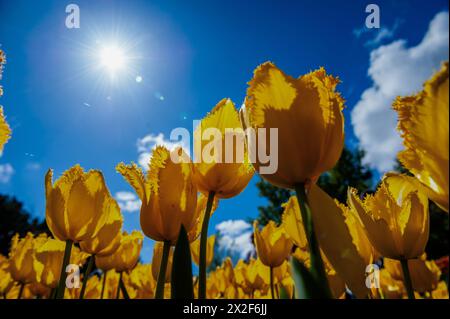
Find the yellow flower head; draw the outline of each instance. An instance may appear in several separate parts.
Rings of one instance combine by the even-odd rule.
[[[302,76],[297,79],[287,75],[272,63],[266,62],[255,69],[253,78],[249,83],[245,103],[241,111],[241,117],[245,128],[250,127],[254,129],[263,128],[267,129],[278,128],[278,170],[273,174],[261,174],[264,178],[274,185],[285,188],[294,188],[295,184],[314,182],[324,172],[332,168],[340,157],[344,141],[344,119],[342,111],[344,107],[344,102],[341,96],[335,90],[339,80],[327,74],[323,68]],[[251,154],[251,158],[256,158],[255,167],[258,171],[262,164],[256,154]],[[270,146],[258,141],[259,147],[264,147],[265,155]],[[249,139],[249,143],[255,145],[255,141]]]
[[[416,291],[421,293],[428,292],[435,290],[438,286],[439,280],[441,275],[441,271],[434,261],[430,260],[426,260],[426,256],[424,253],[420,258],[408,260],[408,267],[410,272],[413,288]],[[399,261],[387,258],[384,258],[384,266],[391,276],[396,280],[404,281],[403,273],[401,265]]]
[[[270,267],[278,267],[286,260],[290,253],[293,245],[293,243],[283,226],[277,227],[275,223],[271,221],[259,232],[257,220],[254,225],[254,237],[257,253],[263,264]]]
[[[115,251],[120,246],[122,232],[121,231],[123,220],[119,205],[117,203],[113,198],[109,198],[105,204],[105,212],[108,212],[108,218],[103,226],[99,231],[95,237],[80,242],[80,246],[82,250],[90,254],[101,256],[109,255]]]
[[[423,91],[414,96],[400,97],[394,102],[393,107],[398,113],[398,128],[401,132],[405,149],[398,154],[399,161],[427,187],[430,198],[443,209],[448,212],[449,208],[449,88],[449,66],[448,62],[443,65],[441,70],[425,83]]]
[[[214,254],[215,235],[213,235],[207,238],[206,259],[206,266],[209,266],[213,260]],[[190,246],[192,258],[195,264],[199,265],[200,245],[200,238],[198,238],[198,239],[191,243]]]
[[[55,238],[63,241],[70,240],[77,242],[90,239],[95,236],[107,220],[109,211],[108,199],[110,195],[101,172],[97,170],[91,170],[85,173],[79,165],[75,165],[64,173],[53,185],[52,181],[53,171],[49,170],[45,177],[46,201],[46,219],[48,226]]]
[[[47,239],[47,234],[41,234],[35,237],[30,233],[28,233],[24,238],[20,239],[18,233],[11,239],[11,248],[9,254],[9,271],[14,280],[18,281],[21,283],[28,283],[36,281],[36,269],[32,266],[35,258],[35,250],[39,248]]]
[[[140,217],[141,228],[146,236],[157,241],[169,241],[174,245],[177,239],[182,224],[188,233],[194,227],[195,223],[194,217],[196,212],[197,200],[197,188],[193,181],[193,165],[181,148],[177,148],[170,152],[164,146],[159,146],[154,149],[150,162],[149,169],[147,176],[145,177],[141,169],[134,164],[128,165],[121,163],[116,168],[132,186],[142,201]],[[176,162],[171,159],[180,156],[180,161]]]
[[[353,211],[357,212],[366,230],[367,235],[376,250],[382,255],[388,258],[397,259],[411,259],[416,258],[423,254],[429,235],[429,223],[428,200],[427,196],[423,192],[423,187],[412,177],[390,173],[385,175],[379,187],[373,196],[367,196],[364,201],[361,201],[355,191],[350,190],[348,196],[350,206]]]
[[[250,259],[250,260],[245,273],[245,280],[246,286],[252,290],[256,290],[267,291],[269,283],[270,274],[270,270],[267,266],[262,263],[260,259],[254,259]]]
[[[210,192],[215,192],[215,196],[219,198],[229,198],[238,195],[247,185],[254,173],[253,167],[249,161],[248,154],[245,143],[245,136],[242,125],[239,119],[239,115],[233,103],[230,99],[222,99],[201,122],[194,132],[195,171],[194,178],[200,191],[207,195]]]
[[[3,150],[3,147],[10,138],[11,136],[11,130],[7,122],[3,113],[3,109],[0,105],[0,154]]]
[[[129,284],[137,290],[139,298],[149,299],[154,297],[154,292],[156,284],[156,280],[152,273],[152,268],[153,270],[152,264],[139,264],[129,273]]]
[[[56,288],[60,277],[66,244],[62,241],[50,238],[48,238],[40,247],[36,249],[34,263],[33,265],[36,272],[36,277],[38,282],[50,288]],[[81,267],[85,262],[89,255],[80,251],[76,246],[73,246],[71,251],[70,264],[74,264]]]
[[[119,272],[124,272],[132,270],[134,268],[138,261],[143,242],[143,234],[139,231],[134,231],[130,234],[124,231],[122,235],[120,244],[118,248],[115,252],[110,255],[104,256],[95,256],[95,260],[97,267],[105,271],[112,269],[114,269]]]

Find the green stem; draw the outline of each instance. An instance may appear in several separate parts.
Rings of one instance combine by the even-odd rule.
[[[63,260],[63,264],[62,262],[60,277],[59,282],[56,294],[56,299],[63,299],[66,286],[66,279],[67,277],[66,268],[70,260],[71,251],[73,243],[71,240],[66,240],[65,250]]]
[[[274,293],[274,280],[273,271],[273,267],[270,267],[270,281],[271,297],[272,299],[276,299],[273,297],[275,296]]]
[[[210,191],[208,195],[208,198],[205,213],[203,220],[200,238],[200,243],[199,266],[199,280],[198,295],[198,299],[206,299],[206,265],[207,241],[208,229],[209,221],[213,204],[215,193],[216,192]]]
[[[50,295],[50,299],[55,299],[56,295],[57,288],[52,288],[51,291]]]
[[[102,286],[101,293],[101,297],[99,298],[103,299],[105,289],[106,279],[108,271],[106,270],[104,273],[103,277]]]
[[[21,299],[25,285],[24,283],[20,283],[20,287],[17,299]]]
[[[413,289],[412,282],[408,265],[408,261],[409,260],[401,258],[400,261],[402,268],[405,286],[408,296],[409,299],[415,299],[414,291]]]
[[[170,249],[170,242],[168,241],[164,241],[163,247],[163,251],[161,261],[158,277],[157,281],[157,285],[155,295],[155,299],[164,299],[164,291],[166,272],[169,257]]]
[[[124,299],[130,299],[129,295],[124,284],[122,277],[120,279],[119,285],[121,290],[124,297]]]
[[[82,288],[81,290],[79,299],[84,299],[85,289],[86,291],[87,282],[89,275],[91,272],[94,262],[95,257],[96,256],[93,255],[89,256],[88,264],[83,277]]]
[[[310,208],[304,184],[299,184],[295,186],[295,189],[297,197],[300,208],[303,225],[308,242],[310,254],[310,270],[311,274],[324,289],[327,295],[327,298],[331,298],[331,293],[329,287],[323,262],[316,234],[315,233],[313,221],[311,208]]]
[[[120,272],[119,279],[117,287],[116,295],[116,299],[119,299],[120,295],[120,284],[122,280],[122,272]]]

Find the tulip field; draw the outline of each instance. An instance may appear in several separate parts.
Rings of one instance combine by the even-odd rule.
[[[340,91],[341,74],[331,74],[326,67],[312,69],[309,73],[288,75],[275,61],[254,65],[253,73],[249,73],[242,105],[238,106],[229,98],[223,98],[205,114],[193,131],[192,153],[179,146],[158,145],[153,149],[146,170],[126,157],[114,167],[117,175],[134,193],[140,204],[138,210],[140,227],[130,232],[124,229],[125,214],[108,186],[110,182],[101,170],[76,164],[63,170],[46,167],[40,179],[45,190],[45,222],[50,232],[19,234],[12,234],[8,253],[0,256],[0,298],[9,299],[448,299],[448,258],[430,259],[425,251],[434,227],[430,223],[430,205],[437,206],[441,215],[448,219],[449,205],[449,62],[444,60],[415,95],[397,96],[389,108],[397,115],[397,128],[391,132],[402,140],[402,150],[395,156],[403,171],[389,171],[378,176],[374,192],[364,193],[355,185],[345,185],[346,201],[334,198],[319,186],[318,179],[335,167],[344,149],[347,103]],[[211,219],[222,204],[231,198],[238,198],[257,175],[272,186],[290,191],[289,199],[277,207],[282,212],[280,220],[252,221],[251,238],[256,254],[234,262],[226,255],[219,265],[214,264],[216,235],[211,235]],[[0,109],[0,151],[8,152],[8,144],[15,139],[15,128],[7,117],[9,104]],[[151,263],[142,261],[144,238],[153,242]],[[14,54],[0,47],[0,65],[7,67]],[[4,67],[3,78],[10,76]],[[0,94],[9,94],[6,86]]]

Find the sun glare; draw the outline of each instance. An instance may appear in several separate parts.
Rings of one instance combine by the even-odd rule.
[[[100,54],[100,65],[104,68],[111,73],[114,73],[124,67],[126,63],[126,57],[123,51],[118,47],[114,45],[109,45],[111,46],[106,46],[101,49]]]

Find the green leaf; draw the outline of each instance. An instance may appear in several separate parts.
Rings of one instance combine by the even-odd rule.
[[[280,299],[291,299],[291,298],[288,293],[286,289],[281,285],[280,288]]]
[[[179,236],[176,244],[173,256],[173,263],[171,277],[171,299],[192,299],[194,298],[192,277],[193,279],[192,270],[192,266],[190,248],[188,237],[185,229],[183,225],[181,225]]]
[[[304,265],[295,258],[291,256],[291,265],[293,274],[293,278],[295,283],[295,299],[325,299],[329,298],[326,288],[321,285],[320,281],[316,279]]]

